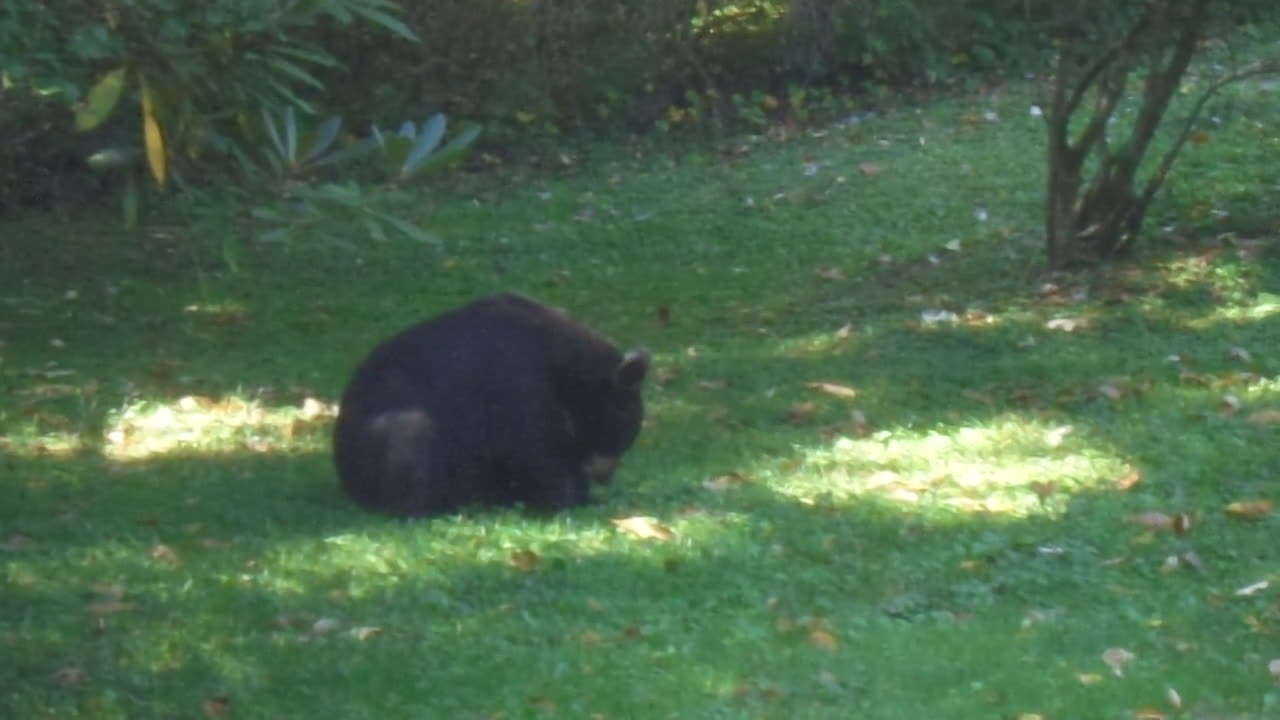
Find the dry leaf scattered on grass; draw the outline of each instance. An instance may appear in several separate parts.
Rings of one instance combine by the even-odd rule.
[[[674,532],[659,523],[655,518],[643,516],[633,516],[629,517],[612,519],[612,523],[621,530],[641,539],[654,539],[664,541],[669,541],[675,538]]]

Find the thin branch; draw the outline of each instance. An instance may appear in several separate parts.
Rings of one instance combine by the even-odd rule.
[[[1106,50],[1084,71],[1072,92],[1066,107],[1068,114],[1073,114],[1097,78],[1123,54],[1131,51],[1137,40],[1146,30],[1155,16],[1157,3],[1152,0],[1148,0],[1142,15],[1136,20],[1123,37]]]
[[[1185,144],[1193,134],[1194,127],[1208,101],[1226,86],[1251,77],[1269,74],[1280,74],[1280,58],[1265,62],[1256,62],[1244,69],[1230,74],[1212,83],[1200,96],[1190,111],[1174,143],[1164,155],[1157,168],[1149,179],[1140,198],[1140,207],[1145,207],[1152,199],[1162,185]]]

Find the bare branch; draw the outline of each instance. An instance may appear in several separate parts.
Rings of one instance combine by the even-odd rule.
[[[1173,144],[1162,157],[1160,163],[1147,182],[1140,197],[1141,207],[1148,205],[1165,181],[1182,149],[1193,133],[1194,127],[1208,101],[1225,87],[1248,78],[1268,74],[1280,74],[1280,57],[1266,62],[1258,61],[1243,69],[1223,77],[1211,84],[1199,97],[1188,114],[1178,135]]]
[[[1083,100],[1089,89],[1101,74],[1106,70],[1123,54],[1132,50],[1138,40],[1146,31],[1155,16],[1157,3],[1152,0],[1147,0],[1143,14],[1136,20],[1123,37],[1101,54],[1081,75],[1072,91],[1066,107],[1068,114],[1073,114]],[[1060,76],[1057,82],[1066,82]]]

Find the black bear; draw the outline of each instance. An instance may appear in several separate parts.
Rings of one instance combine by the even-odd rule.
[[[605,338],[563,313],[516,294],[499,294],[478,300],[409,328],[379,345],[359,366],[341,398],[333,439],[337,470],[344,493],[365,509],[401,516],[437,515],[473,505],[513,505],[554,510],[589,503],[591,482],[609,482],[619,460],[638,436],[644,414],[641,392],[650,359],[643,349],[623,354]]]

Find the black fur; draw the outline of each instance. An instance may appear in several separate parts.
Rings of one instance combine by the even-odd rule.
[[[563,313],[517,295],[501,294],[484,298],[408,329],[379,345],[357,369],[342,398],[334,435],[334,454],[342,488],[351,499],[367,509],[395,515],[438,515],[472,505],[512,505],[555,510],[588,503],[591,481],[607,482],[617,461],[633,444],[643,420],[642,386],[649,360],[643,349],[624,355],[603,337]]]

